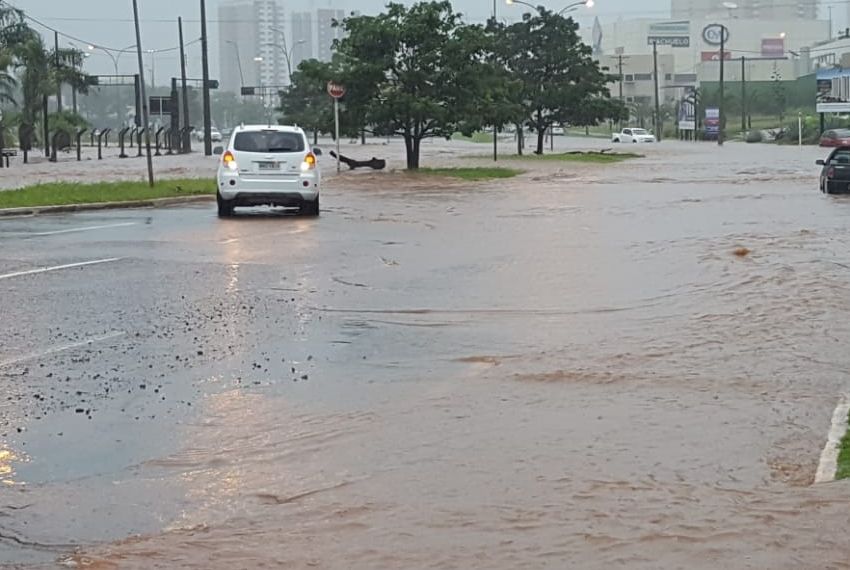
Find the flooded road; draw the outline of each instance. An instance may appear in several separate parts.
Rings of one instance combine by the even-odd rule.
[[[836,401],[848,388],[850,321],[850,201],[817,192],[817,149],[662,143],[636,161],[606,166],[532,161],[521,178],[474,186],[387,174],[345,176],[328,187],[321,219],[254,214],[220,222],[210,206],[81,214],[0,221],[0,562],[27,568],[420,568],[847,568],[848,483],[811,485]]]

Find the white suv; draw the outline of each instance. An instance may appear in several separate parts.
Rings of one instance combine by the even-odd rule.
[[[314,216],[319,215],[319,197],[321,178],[316,156],[321,152],[312,150],[307,137],[303,130],[296,126],[242,126],[235,128],[222,155],[217,177],[218,189],[217,195],[218,213],[220,217],[232,216],[235,207],[270,206],[299,207],[301,213]]]

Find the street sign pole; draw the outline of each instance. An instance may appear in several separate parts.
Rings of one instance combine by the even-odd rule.
[[[340,173],[341,169],[340,160],[340,143],[339,120],[339,99],[334,97],[334,105],[335,127],[336,151],[337,173]]]
[[[339,119],[339,99],[345,95],[345,89],[343,85],[331,81],[327,85],[327,92],[334,100],[334,116],[336,145],[337,173],[340,173],[341,169],[340,163],[340,142]]]

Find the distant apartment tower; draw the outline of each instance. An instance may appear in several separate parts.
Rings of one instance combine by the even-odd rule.
[[[737,0],[725,4],[736,8],[724,7],[724,2],[712,0],[672,0],[672,7],[671,11],[673,19],[703,19],[715,16],[727,16],[737,18],[775,20],[812,19],[817,19],[820,0]]]
[[[282,49],[283,41],[282,32],[285,28],[285,18],[282,4],[276,0],[224,0],[219,7],[219,57],[221,90],[239,93],[242,86],[278,86],[286,83],[286,60]]]
[[[291,44],[292,62],[293,70],[297,69],[298,65],[303,61],[314,58],[314,21],[313,14],[309,12],[292,13],[291,32]]]
[[[319,9],[317,12],[317,58],[321,61],[331,61],[333,53],[333,44],[336,39],[341,38],[342,27],[334,27],[334,21],[341,24],[345,17],[344,10],[328,9]]]

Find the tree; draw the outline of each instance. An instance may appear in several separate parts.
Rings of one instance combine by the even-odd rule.
[[[501,55],[509,71],[522,82],[522,97],[527,123],[537,134],[537,154],[543,154],[545,134],[554,124],[573,124],[594,122],[619,116],[615,106],[599,105],[593,102],[611,97],[606,85],[611,81],[592,57],[592,49],[581,42],[577,22],[541,7],[536,16],[524,15],[523,20],[506,27],[506,40],[500,46]]]
[[[482,27],[464,25],[447,0],[415,4],[409,8],[395,3],[388,4],[386,13],[375,16],[352,16],[343,22],[347,36],[336,44],[342,68],[342,78],[351,96],[348,102],[348,108],[377,134],[397,134],[404,138],[408,169],[419,168],[421,141],[431,137],[449,137],[458,130],[470,133],[478,127],[475,114],[471,112],[477,100],[482,80],[482,61],[486,44],[486,35]]]
[[[784,122],[784,114],[786,106],[786,96],[785,87],[781,73],[775,62],[771,76],[774,98],[778,112],[780,125]]]
[[[300,63],[297,70],[292,74],[292,82],[290,87],[281,93],[281,105],[278,110],[283,116],[284,122],[297,124],[304,128],[313,132],[315,143],[319,133],[333,132],[333,102],[326,89],[327,83],[333,79],[337,73],[331,63],[311,59]]]
[[[43,144],[47,149],[47,103],[48,93],[52,92],[52,87],[49,57],[42,40],[38,34],[34,33],[15,48],[16,66],[19,70],[22,94],[21,109],[21,121],[23,126],[35,133],[35,127],[40,115],[44,120]]]

